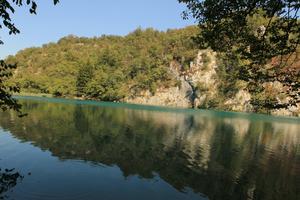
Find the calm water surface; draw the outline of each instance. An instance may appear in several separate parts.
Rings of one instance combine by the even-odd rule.
[[[99,200],[139,199],[186,200],[240,200],[261,199],[272,200],[276,199],[293,200],[300,199],[300,119],[277,118],[259,115],[234,114],[218,112],[167,109],[120,104],[36,98],[26,98],[21,101],[28,116],[20,119],[12,112],[0,113],[0,199],[44,199],[48,200],[57,199],[67,200],[76,199]]]

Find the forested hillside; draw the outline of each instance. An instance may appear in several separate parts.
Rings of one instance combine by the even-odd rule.
[[[37,48],[30,48],[20,51],[15,55],[7,58],[6,62],[19,64],[10,83],[19,86],[23,94],[48,94],[52,96],[101,100],[102,101],[119,101],[142,104],[200,108],[263,113],[298,116],[300,112],[300,103],[288,105],[288,109],[279,106],[288,103],[292,95],[296,96],[295,92],[291,93],[281,80],[290,80],[296,83],[292,85],[297,88],[300,82],[299,72],[300,74],[299,55],[295,54],[289,57],[286,67],[279,69],[275,68],[277,62],[282,62],[281,58],[272,58],[268,64],[259,70],[271,73],[282,69],[281,77],[275,77],[276,79],[254,84],[257,87],[251,87],[252,83],[243,78],[242,69],[235,59],[229,60],[209,50],[199,50],[195,37],[200,32],[196,26],[163,32],[152,29],[138,29],[125,36],[105,36],[90,38],[77,37],[72,35],[62,38],[56,43],[50,43]],[[262,76],[266,73],[258,72],[257,76]]]
[[[22,92],[31,93],[47,93],[56,96],[76,96],[97,99],[107,101],[117,101],[129,95],[134,95],[141,90],[149,90],[154,93],[158,87],[169,87],[177,83],[168,73],[169,66],[171,61],[175,60],[187,67],[197,54],[197,51],[191,37],[197,33],[197,27],[190,26],[184,29],[162,32],[151,29],[143,30],[139,28],[126,36],[108,36],[104,35],[100,37],[90,38],[77,37],[72,35],[62,38],[56,43],[52,43],[46,44],[39,48],[29,48],[18,52],[16,56],[11,56],[6,60],[10,63],[18,63],[18,67],[13,80],[21,87]]]

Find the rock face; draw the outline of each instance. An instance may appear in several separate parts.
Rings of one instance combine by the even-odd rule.
[[[190,85],[189,85],[183,81],[182,82],[182,86],[181,88],[177,87],[163,88],[157,90],[155,95],[152,95],[151,92],[147,91],[142,92],[138,97],[125,99],[125,102],[130,103],[138,104],[151,105],[162,106],[179,107],[186,108],[191,107],[190,95],[192,92]]]
[[[189,108],[195,107],[199,107],[206,99],[210,98],[216,94],[217,90],[217,74],[215,69],[217,68],[215,56],[215,53],[207,50],[199,51],[198,55],[194,62],[191,63],[188,70],[183,70],[181,65],[175,62],[171,62],[169,72],[179,84],[176,86],[168,88],[158,88],[154,96],[148,91],[143,91],[138,97],[125,99],[125,102],[139,104],[152,105],[167,106]],[[204,88],[205,92],[199,94],[198,87]]]
[[[291,106],[287,109],[275,109],[271,111],[272,116],[273,115],[280,116],[295,116],[300,117],[300,105],[299,103],[295,106]]]
[[[247,91],[243,89],[241,90],[239,90],[234,97],[234,98],[228,100],[223,104],[227,107],[231,108],[232,111],[245,112],[251,112],[253,109],[253,107],[250,102],[251,98],[251,94]]]
[[[125,99],[125,102],[137,104],[151,105],[162,106],[178,107],[187,108],[192,107],[192,103],[193,89],[189,83],[184,78],[181,73],[181,66],[175,62],[172,62],[170,65],[169,72],[174,79],[179,83],[178,86],[171,87],[167,88],[160,88],[156,90],[155,95],[152,95],[150,91],[144,91],[140,93],[137,97]]]
[[[124,99],[125,102],[129,103],[149,105],[163,106],[187,108],[217,108],[240,112],[253,112],[253,107],[251,104],[251,95],[246,88],[247,83],[245,82],[241,83],[242,87],[236,92],[234,96],[230,98],[226,98],[222,96],[219,91],[223,87],[219,77],[218,78],[216,53],[209,50],[200,50],[194,62],[190,63],[189,69],[185,70],[183,68],[179,63],[174,61],[170,63],[169,72],[177,83],[176,85],[168,88],[161,88],[157,89],[154,95],[149,91],[142,91],[137,97]],[[268,83],[264,83],[265,92],[265,96],[274,97],[280,102],[286,102],[285,98],[280,96],[281,91],[285,89],[280,82],[272,82]],[[274,115],[295,116],[300,116],[300,103],[296,105],[292,105],[287,109],[275,109],[269,112]],[[218,106],[213,103],[222,98],[222,102],[218,102]]]
[[[283,91],[286,89],[283,85],[283,84],[277,81],[273,82],[268,82],[264,84],[265,91],[266,95],[272,96],[271,95],[275,96],[278,103],[288,103],[290,99],[287,97],[283,95],[281,95],[281,91]],[[271,110],[271,114],[273,115],[282,116],[296,116],[300,117],[300,102],[295,105],[291,105],[286,109],[280,108],[282,109],[277,109]]]
[[[194,107],[200,107],[208,100],[215,98],[218,92],[218,88],[220,84],[219,82],[218,84],[218,76],[216,71],[217,67],[216,58],[216,53],[208,50],[203,50],[198,52],[197,59],[193,62],[191,63],[190,68],[185,74],[185,80],[190,84],[191,84],[194,89],[195,92],[194,97]]]

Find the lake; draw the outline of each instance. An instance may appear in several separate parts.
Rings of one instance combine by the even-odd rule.
[[[300,199],[300,119],[273,117],[264,115],[218,112],[212,111],[164,108],[141,106],[125,104],[43,98],[24,97],[19,99],[28,116],[19,119],[15,112],[0,112],[0,199],[44,199],[49,200],[54,199],[69,200],[73,199],[102,200],[136,199],[151,200],[157,199],[168,200],[243,200],[252,199],[279,200]]]

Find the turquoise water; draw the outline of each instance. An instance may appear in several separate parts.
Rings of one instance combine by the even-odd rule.
[[[9,199],[150,199],[266,199],[299,199],[300,161],[300,120],[296,118],[273,117],[264,115],[167,108],[111,103],[57,99],[52,98],[18,97],[28,117],[20,118],[13,112],[0,113],[0,192],[0,196]]]

